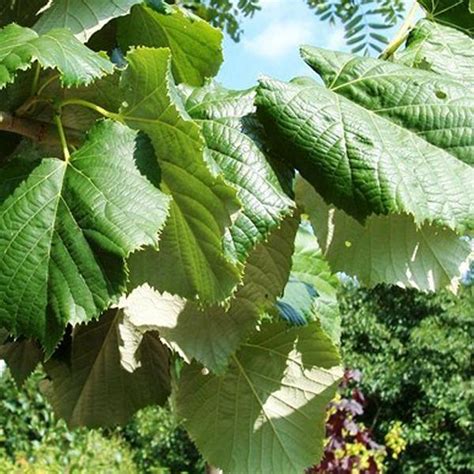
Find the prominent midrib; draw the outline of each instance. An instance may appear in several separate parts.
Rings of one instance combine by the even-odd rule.
[[[279,433],[274,424],[271,418],[267,413],[265,409],[264,404],[256,391],[254,386],[252,382],[248,376],[244,368],[240,363],[236,355],[232,355],[232,359],[238,368],[241,374],[244,378],[257,402],[259,406],[261,411],[264,415],[272,429],[272,430],[286,457],[291,465],[295,466],[292,460],[292,456],[287,450],[284,443],[280,437]],[[234,428],[234,435],[236,430]]]
[[[466,166],[466,170],[472,169],[468,165],[452,155],[444,149],[432,144],[424,138],[413,131],[402,126],[394,122],[382,115],[379,115],[373,111],[364,107],[356,102],[353,101],[344,96],[342,97],[349,102],[352,106],[365,112],[373,119],[381,120],[406,133],[410,136],[412,142],[419,140],[428,146],[432,147],[456,162],[462,163]],[[316,91],[321,90],[334,93],[337,98],[341,96],[333,91],[335,90],[328,89],[320,86],[312,86],[302,87],[300,91],[292,97],[291,102],[302,93],[305,91]],[[450,223],[445,224],[454,231],[457,231],[460,225],[469,226],[469,222],[466,222],[466,217],[464,217],[461,222],[454,226]],[[417,155],[425,161],[425,164],[427,164],[424,156],[417,147]],[[383,135],[381,137],[381,143],[384,144]],[[427,222],[427,217],[422,220]],[[412,211],[409,213],[414,215]],[[456,218],[457,221],[460,218]]]

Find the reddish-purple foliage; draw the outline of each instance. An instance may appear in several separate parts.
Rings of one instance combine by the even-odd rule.
[[[342,381],[340,385],[338,394],[328,407],[328,415],[326,423],[326,443],[323,458],[320,464],[307,470],[307,474],[333,473],[340,474],[350,474],[354,472],[362,474],[375,474],[380,472],[381,462],[385,456],[386,452],[385,448],[373,439],[371,430],[354,419],[363,414],[366,401],[364,396],[357,386],[362,374],[357,370],[346,370]]]

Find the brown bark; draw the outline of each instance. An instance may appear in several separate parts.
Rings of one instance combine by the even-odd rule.
[[[56,126],[46,122],[43,122],[27,118],[18,117],[7,112],[0,111],[0,130],[7,131],[24,136],[40,144],[54,145],[60,143],[58,132]],[[76,130],[66,129],[66,133],[69,143],[76,146],[81,143],[82,134]]]

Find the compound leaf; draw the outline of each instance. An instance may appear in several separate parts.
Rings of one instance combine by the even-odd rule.
[[[125,282],[124,258],[144,245],[156,244],[167,215],[169,198],[151,185],[139,172],[134,162],[136,133],[125,126],[109,121],[102,121],[92,129],[85,144],[66,161],[53,158],[44,159],[0,206],[0,324],[14,334],[39,339],[48,352],[52,351],[61,337],[66,324],[87,321],[99,315],[123,291]]]
[[[300,473],[308,466],[318,462],[322,453],[324,434],[325,407],[333,396],[342,373],[338,353],[329,339],[320,329],[317,323],[312,323],[307,326],[289,329],[285,323],[263,325],[260,331],[255,333],[232,358],[228,369],[222,376],[206,372],[197,362],[185,367],[179,380],[176,401],[177,410],[193,440],[208,461],[228,472],[243,472],[287,474]]]

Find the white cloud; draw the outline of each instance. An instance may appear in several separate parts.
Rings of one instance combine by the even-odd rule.
[[[327,40],[326,45],[325,43],[324,48],[332,50],[342,50],[346,43],[344,28],[340,27],[331,28],[331,33]]]
[[[243,42],[244,47],[253,54],[264,58],[273,60],[284,57],[295,50],[299,46],[304,43],[310,42],[313,36],[314,22],[308,21],[286,21],[282,20],[271,23],[260,33],[256,37],[245,39]]]
[[[279,6],[280,7],[284,3],[283,0],[260,0],[259,5],[263,8],[267,8]]]

